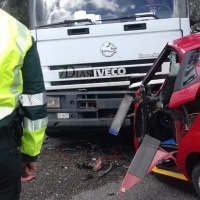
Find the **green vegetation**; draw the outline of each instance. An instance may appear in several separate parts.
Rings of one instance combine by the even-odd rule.
[[[10,0],[11,12],[12,16],[13,16],[21,22],[28,27],[29,22],[28,13],[28,0]]]

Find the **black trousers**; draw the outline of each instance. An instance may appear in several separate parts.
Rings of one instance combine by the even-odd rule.
[[[21,153],[20,153],[17,140],[14,135],[11,131],[4,131],[3,133],[0,129],[0,200],[19,200],[21,189],[21,182],[22,166]]]

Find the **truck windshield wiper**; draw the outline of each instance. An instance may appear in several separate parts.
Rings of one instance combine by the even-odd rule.
[[[153,12],[149,12],[147,13],[136,13],[135,15],[123,17],[112,18],[110,19],[96,20],[99,21],[118,21],[130,19],[133,19],[145,17],[154,17],[155,19],[159,19],[159,17]]]
[[[155,19],[159,19],[159,17],[154,13],[156,12],[148,12],[146,13],[136,13],[135,15],[137,18],[142,17],[154,17]]]
[[[134,15],[132,16],[120,17],[107,19],[99,20],[95,20],[98,21],[119,21],[129,19],[134,19],[138,18]]]
[[[41,26],[35,27],[38,28],[43,28],[51,26],[55,26],[59,25],[68,24],[79,22],[90,22],[91,24],[95,24],[95,22],[90,19],[86,18],[84,19],[70,20],[65,20],[61,22],[54,23]]]

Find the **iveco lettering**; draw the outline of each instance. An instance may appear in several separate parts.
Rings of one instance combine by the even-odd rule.
[[[110,76],[125,75],[126,73],[126,69],[124,68],[114,68],[112,69],[102,69],[102,70],[100,69],[94,70],[94,76]]]

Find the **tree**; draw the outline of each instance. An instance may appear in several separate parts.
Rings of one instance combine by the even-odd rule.
[[[21,22],[28,27],[29,25],[28,9],[28,0],[10,0],[11,11],[11,15],[13,16]]]
[[[200,20],[200,1],[198,0],[189,0],[188,3],[189,1],[189,5],[190,11],[189,9],[190,18],[195,22],[199,22]]]
[[[194,29],[198,27],[199,27],[200,19],[200,0],[188,0],[189,6],[189,12],[190,16],[191,26],[193,26]]]

